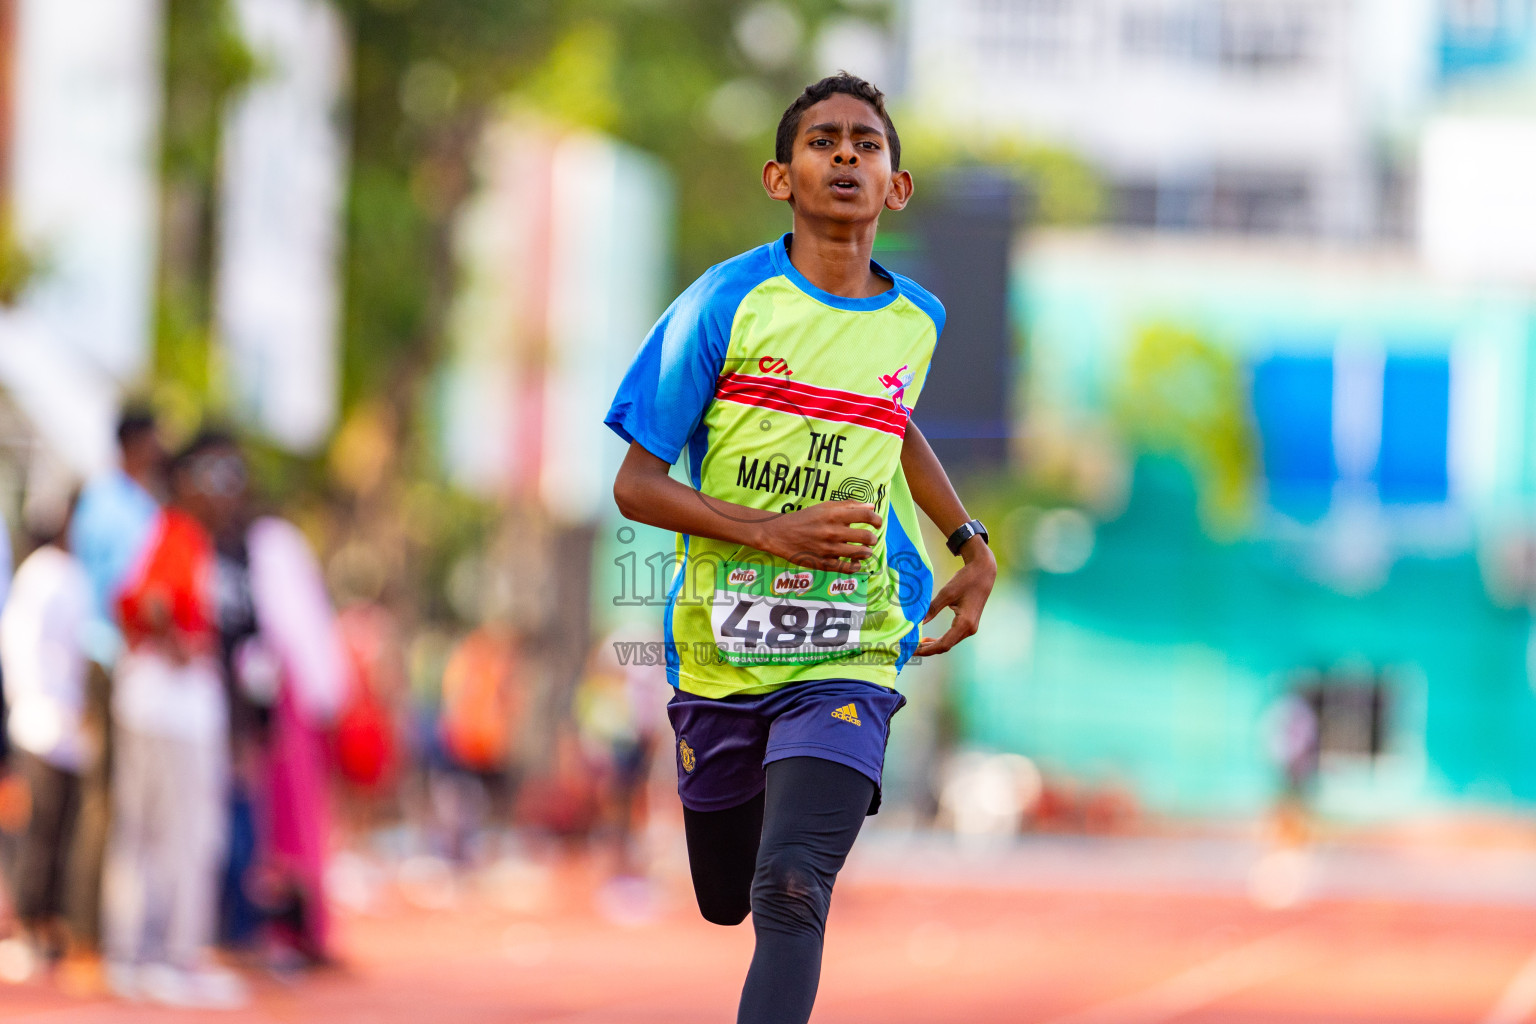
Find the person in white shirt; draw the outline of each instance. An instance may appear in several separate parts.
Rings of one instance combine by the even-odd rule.
[[[64,953],[68,933],[63,923],[68,866],[80,799],[80,776],[96,755],[83,724],[87,666],[83,645],[91,614],[90,584],[81,564],[67,551],[67,511],[55,528],[39,531],[41,544],[17,569],[7,603],[0,615],[0,662],[6,678],[9,709],[7,727],[13,762],[30,789],[32,813],[20,847],[16,872],[17,915],[40,953],[53,958]]]
[[[5,607],[11,583],[13,563],[9,526],[0,517],[0,611]],[[6,695],[3,665],[0,665],[0,780],[5,780],[9,758],[9,737],[3,726],[3,718],[9,705]]]

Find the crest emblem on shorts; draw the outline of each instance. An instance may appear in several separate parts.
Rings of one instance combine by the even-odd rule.
[[[679,740],[679,751],[681,764],[685,773],[692,773],[696,766],[696,757],[695,752],[688,744],[685,739]]]

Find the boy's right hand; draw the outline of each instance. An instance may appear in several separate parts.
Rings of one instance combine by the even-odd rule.
[[[767,553],[805,567],[843,573],[859,572],[864,568],[863,563],[873,555],[874,531],[857,527],[852,524],[864,524],[877,529],[884,523],[872,504],[849,500],[822,503],[775,517],[762,524],[761,542],[754,546]]]

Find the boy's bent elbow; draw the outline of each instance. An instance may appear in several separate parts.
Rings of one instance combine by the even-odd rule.
[[[656,484],[666,482],[669,465],[636,444],[632,444],[629,452],[616,475],[613,487],[613,497],[618,510],[626,519],[642,522],[650,522],[647,512],[648,507],[654,503],[657,497]]]
[[[646,491],[645,483],[634,474],[621,471],[615,479],[613,490],[614,501],[621,515],[630,521],[642,521],[643,516],[644,498]]]
[[[613,498],[620,513],[625,519],[634,520],[635,500],[634,489],[632,481],[627,480],[624,474],[620,473],[615,479],[613,487]]]

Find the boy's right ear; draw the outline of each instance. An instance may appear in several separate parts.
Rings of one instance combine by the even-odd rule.
[[[789,202],[792,198],[788,165],[773,161],[768,161],[763,168],[763,185],[770,197],[776,200]]]

